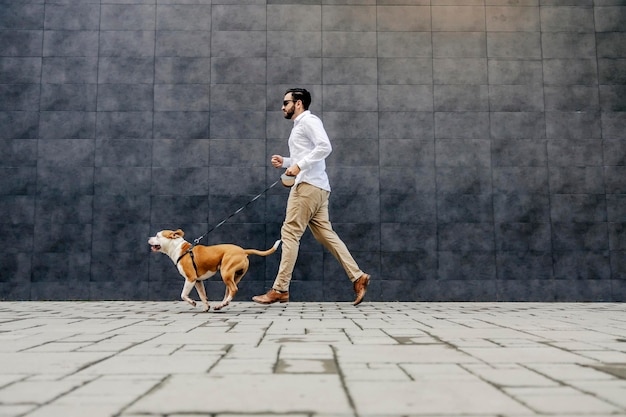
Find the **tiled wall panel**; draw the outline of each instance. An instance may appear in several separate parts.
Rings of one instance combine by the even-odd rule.
[[[284,89],[301,85],[313,93],[312,111],[322,118],[335,149],[327,162],[333,190],[330,204],[331,220],[363,269],[373,275],[369,300],[526,301],[626,301],[626,9],[622,2],[466,0],[359,1],[281,0],[91,0],[87,1],[39,0],[24,2],[0,0],[0,217],[0,234],[11,243],[0,257],[0,300],[88,299],[177,300],[183,281],[167,257],[149,252],[147,237],[164,228],[182,228],[191,241],[250,201],[279,177],[268,161],[273,153],[285,154],[290,125],[279,110]],[[245,247],[267,248],[279,237],[288,191],[279,186],[271,189],[210,234],[201,243],[235,243]],[[348,301],[353,291],[339,264],[306,232],[290,293],[293,300]],[[251,257],[251,268],[236,299],[246,300],[271,286],[280,256]],[[224,286],[217,280],[208,285],[210,298],[219,299]]]

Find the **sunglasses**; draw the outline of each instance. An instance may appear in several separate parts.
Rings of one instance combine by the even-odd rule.
[[[289,102],[294,102],[294,103],[298,101],[299,100],[284,100],[283,102],[283,106],[287,106]]]

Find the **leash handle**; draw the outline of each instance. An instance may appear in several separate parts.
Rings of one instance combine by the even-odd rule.
[[[250,204],[255,201],[268,191],[279,183],[281,179],[277,180],[259,194],[254,197],[244,205],[231,214],[216,225],[210,229],[204,234],[193,241],[193,246],[197,245],[204,237],[213,231],[221,226],[227,221],[231,218],[245,209]]]

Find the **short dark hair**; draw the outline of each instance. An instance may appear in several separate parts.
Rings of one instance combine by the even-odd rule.
[[[291,88],[286,91],[284,95],[291,93],[292,99],[296,101],[298,100],[302,101],[303,107],[307,111],[312,100],[311,95],[306,89],[300,88]]]

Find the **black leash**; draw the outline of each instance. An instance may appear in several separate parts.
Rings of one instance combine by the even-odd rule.
[[[194,245],[196,245],[207,235],[224,224],[227,221],[231,218],[245,209],[250,204],[255,201],[272,188],[282,180],[279,179],[272,184],[245,204],[219,223],[207,231],[206,233],[194,240]]]
[[[245,209],[250,204],[255,201],[272,188],[282,180],[279,179],[272,184],[245,204],[216,225],[210,229],[204,234],[194,240],[190,248],[181,255],[176,262],[176,266],[185,255],[190,254],[194,268],[196,272],[196,276],[198,276],[198,273],[193,254],[192,250],[204,237],[213,231],[221,226],[227,221],[231,218]]]

